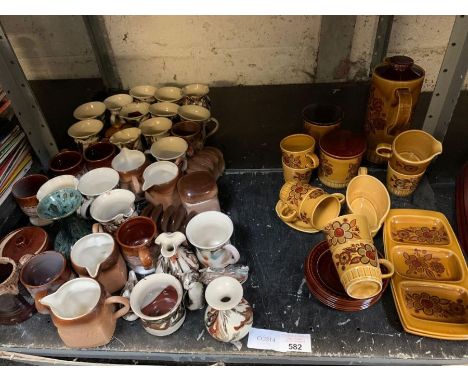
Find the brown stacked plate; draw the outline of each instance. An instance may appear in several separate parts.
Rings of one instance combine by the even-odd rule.
[[[462,168],[457,178],[456,187],[456,208],[457,228],[458,238],[464,252],[468,255],[468,162]]]
[[[322,303],[334,309],[349,312],[361,311],[371,306],[377,302],[385,291],[389,283],[389,279],[384,279],[382,291],[377,295],[371,298],[359,300],[349,297],[345,291],[341,283],[337,272],[333,263],[331,253],[327,241],[325,240],[316,245],[311,251],[305,261],[304,271],[307,284],[311,293]],[[378,255],[382,258],[381,254]]]

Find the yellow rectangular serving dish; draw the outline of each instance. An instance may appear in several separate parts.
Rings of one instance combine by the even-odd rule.
[[[391,287],[398,313],[405,331],[418,335],[451,340],[468,340],[468,269],[461,248],[450,224],[443,214],[436,211],[409,209],[391,209],[386,219],[383,234],[386,258],[394,264],[395,272],[391,283]]]

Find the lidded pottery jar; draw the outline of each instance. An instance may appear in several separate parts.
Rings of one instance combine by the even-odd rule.
[[[219,341],[226,342],[239,341],[247,335],[253,323],[253,311],[250,305],[243,297],[243,290],[241,284],[236,279],[226,276],[222,276],[209,283],[205,292],[205,297],[208,304],[204,318],[206,328],[209,334]]]
[[[10,258],[19,264],[21,257],[28,254],[31,255],[36,255],[49,249],[49,240],[47,232],[43,229],[39,227],[33,227],[29,226],[20,228],[8,234],[0,243],[0,257],[6,257]]]
[[[218,188],[214,178],[208,171],[197,171],[186,175],[179,179],[177,187],[181,201],[186,209],[188,213],[194,212],[199,213],[207,211],[220,211],[220,206],[218,198]]]
[[[376,66],[373,72],[365,124],[365,128],[368,144],[367,159],[374,163],[385,163],[384,159],[375,154],[375,149],[378,144],[385,143],[391,144],[395,136],[410,128],[410,121],[418,100],[424,80],[425,73],[423,69],[415,64],[411,58],[406,56],[394,56],[385,59],[383,63]]]
[[[334,188],[342,188],[346,187],[350,180],[357,175],[363,155],[366,150],[366,140],[364,136],[347,130],[340,129],[331,132],[322,137],[319,142],[320,152],[320,163],[318,171],[318,176],[321,182],[327,186]]]

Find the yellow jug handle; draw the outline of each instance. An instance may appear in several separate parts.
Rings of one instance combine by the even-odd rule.
[[[390,159],[392,155],[392,145],[385,143],[380,143],[382,144],[378,144],[375,150],[376,154],[381,157],[385,159]]]
[[[385,259],[378,259],[379,264],[383,264],[387,269],[388,273],[382,274],[382,279],[385,279],[393,276],[394,272],[394,265],[389,261]]]
[[[395,113],[395,117],[393,121],[387,129],[387,134],[395,136],[402,131],[409,123],[411,116],[412,106],[412,97],[409,88],[399,88],[395,90],[395,96],[397,100],[397,108]]]
[[[311,169],[314,169],[318,167],[319,165],[319,159],[316,154],[312,154],[308,153],[310,154],[306,154],[306,158],[310,160],[310,163],[307,163],[307,167]]]
[[[289,207],[289,206],[281,202],[280,206],[280,210],[279,212],[281,219],[285,221],[286,222],[291,222],[297,220],[297,212]],[[288,210],[292,211],[288,214],[286,213]]]

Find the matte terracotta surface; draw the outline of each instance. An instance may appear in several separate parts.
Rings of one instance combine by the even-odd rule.
[[[207,171],[200,171],[199,172],[195,172],[185,175],[179,179],[177,186],[182,202],[191,203],[198,203],[217,197],[218,192],[218,188],[214,179]]]

